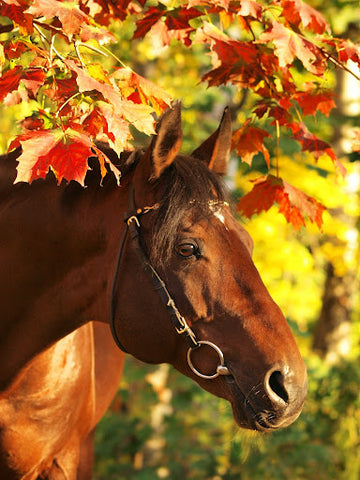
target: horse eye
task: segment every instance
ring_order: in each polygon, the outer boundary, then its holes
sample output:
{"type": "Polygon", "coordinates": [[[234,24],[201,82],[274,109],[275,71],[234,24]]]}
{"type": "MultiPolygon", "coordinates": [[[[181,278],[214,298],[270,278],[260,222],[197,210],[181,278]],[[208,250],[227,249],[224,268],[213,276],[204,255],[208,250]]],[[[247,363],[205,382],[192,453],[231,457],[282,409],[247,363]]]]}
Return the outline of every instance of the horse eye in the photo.
{"type": "Polygon", "coordinates": [[[190,258],[190,257],[198,255],[198,247],[195,245],[191,243],[185,243],[177,245],[175,249],[177,254],[185,258],[190,258]]]}

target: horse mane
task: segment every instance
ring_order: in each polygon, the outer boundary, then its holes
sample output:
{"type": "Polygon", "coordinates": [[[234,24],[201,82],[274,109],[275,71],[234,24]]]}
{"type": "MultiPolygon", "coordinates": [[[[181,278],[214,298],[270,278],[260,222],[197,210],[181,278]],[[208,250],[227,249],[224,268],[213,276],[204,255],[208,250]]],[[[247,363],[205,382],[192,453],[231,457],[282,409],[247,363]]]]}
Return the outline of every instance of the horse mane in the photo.
{"type": "Polygon", "coordinates": [[[162,192],[160,204],[153,226],[150,254],[153,261],[158,264],[163,264],[168,260],[177,240],[182,220],[187,215],[191,214],[191,218],[196,222],[201,218],[206,218],[211,212],[209,205],[220,204],[228,201],[228,195],[223,181],[220,176],[211,171],[203,161],[190,156],[179,155],[174,161],[163,173],[157,181],[162,192]]]}

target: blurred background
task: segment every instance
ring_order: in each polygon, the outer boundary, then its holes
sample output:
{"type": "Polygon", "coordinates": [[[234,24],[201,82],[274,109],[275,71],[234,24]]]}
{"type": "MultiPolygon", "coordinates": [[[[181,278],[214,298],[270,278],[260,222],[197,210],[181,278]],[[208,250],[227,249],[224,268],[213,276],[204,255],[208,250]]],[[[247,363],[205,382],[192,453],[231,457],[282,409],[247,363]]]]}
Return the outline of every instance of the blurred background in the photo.
{"type": "MultiPolygon", "coordinates": [[[[347,73],[334,68],[323,81],[335,90],[337,107],[328,118],[320,113],[313,119],[312,130],[333,146],[348,170],[346,179],[335,173],[331,161],[321,159],[316,164],[283,134],[280,140],[279,168],[283,178],[323,203],[328,208],[322,232],[313,226],[295,231],[274,208],[249,220],[239,218],[254,239],[254,260],[268,289],[284,313],[294,333],[308,368],[309,394],[302,414],[292,427],[267,435],[238,430],[233,420],[230,405],[201,390],[198,386],[166,365],[148,366],[128,357],[123,378],[113,405],[97,429],[95,480],[151,480],[155,479],[222,480],[281,480],[356,480],[360,479],[360,368],[359,355],[360,325],[359,272],[360,156],[347,154],[351,126],[360,126],[360,82],[347,73]]],[[[251,93],[230,88],[208,88],[198,80],[210,68],[210,59],[199,45],[191,51],[176,43],[164,48],[154,37],[130,43],[134,25],[127,21],[112,26],[120,41],[111,47],[114,54],[138,73],[162,86],[174,97],[183,100],[184,152],[189,153],[216,128],[224,107],[230,105],[235,130],[249,117],[251,93]]],[[[359,10],[359,1],[328,0],[326,7],[319,1],[307,2],[324,13],[335,34],[360,42],[359,10]]],[[[251,179],[267,171],[263,157],[258,154],[251,169],[234,156],[228,181],[235,201],[251,188],[251,179]]],[[[18,131],[17,120],[27,114],[16,106],[1,111],[0,151],[6,151],[9,141],[18,131]]],[[[265,139],[267,148],[275,156],[275,131],[270,129],[271,138],[265,139]]],[[[141,145],[148,140],[135,134],[135,141],[141,145]]],[[[308,79],[299,66],[298,75],[308,79]]]]}

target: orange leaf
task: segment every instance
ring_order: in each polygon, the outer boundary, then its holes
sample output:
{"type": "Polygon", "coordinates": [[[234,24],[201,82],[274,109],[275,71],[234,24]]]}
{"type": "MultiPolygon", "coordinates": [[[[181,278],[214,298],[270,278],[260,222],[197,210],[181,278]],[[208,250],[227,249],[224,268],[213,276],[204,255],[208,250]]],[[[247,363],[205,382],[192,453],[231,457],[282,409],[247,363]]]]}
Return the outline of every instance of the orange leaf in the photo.
{"type": "Polygon", "coordinates": [[[74,4],[63,2],[56,0],[34,0],[33,3],[26,12],[36,17],[40,17],[43,16],[48,19],[58,18],[62,24],[63,30],[69,36],[80,32],[82,25],[90,23],[91,19],[74,4]]]}
{"type": "Polygon", "coordinates": [[[326,32],[330,34],[330,29],[329,25],[324,18],[321,13],[305,3],[301,0],[282,0],[280,5],[284,8],[282,14],[291,24],[299,26],[301,22],[304,29],[310,29],[314,32],[320,34],[326,32]]]}
{"type": "Polygon", "coordinates": [[[331,110],[336,107],[336,105],[333,99],[333,94],[330,92],[313,93],[309,92],[300,92],[294,95],[295,100],[296,99],[303,111],[304,115],[315,115],[317,111],[321,112],[328,117],[331,110]]]}
{"type": "Polygon", "coordinates": [[[320,230],[323,222],[322,217],[325,207],[319,203],[316,199],[305,194],[280,178],[270,175],[258,178],[254,183],[254,187],[249,193],[242,197],[238,204],[237,208],[240,213],[248,218],[263,211],[268,211],[273,204],[278,204],[279,212],[283,214],[288,223],[292,224],[295,229],[300,229],[301,226],[305,226],[305,218],[316,224],[320,230]]]}
{"type": "Polygon", "coordinates": [[[251,166],[253,158],[257,153],[262,152],[268,167],[270,166],[270,156],[268,151],[263,142],[265,137],[270,137],[269,133],[264,130],[251,126],[248,119],[242,127],[234,132],[232,140],[232,149],[235,149],[237,153],[241,158],[242,161],[247,163],[251,166]]]}
{"type": "MultiPolygon", "coordinates": [[[[138,95],[138,103],[151,104],[158,115],[171,103],[172,97],[162,88],[138,74],[126,68],[120,68],[111,77],[116,79],[120,82],[118,85],[125,97],[129,98],[135,91],[138,95]]],[[[133,95],[130,99],[134,99],[133,95]]]]}
{"type": "Polygon", "coordinates": [[[102,94],[105,99],[111,103],[117,115],[120,115],[136,128],[148,135],[155,133],[154,128],[154,120],[151,114],[153,110],[150,106],[141,104],[136,104],[130,101],[123,99],[121,93],[115,86],[103,83],[93,78],[84,70],[80,68],[71,60],[65,60],[66,65],[77,74],[77,82],[80,92],[97,91],[102,94]]]}
{"type": "Polygon", "coordinates": [[[296,56],[299,59],[307,70],[316,75],[322,75],[327,65],[323,54],[319,48],[305,38],[278,22],[274,22],[272,26],[266,31],[260,35],[259,40],[264,43],[272,42],[275,48],[274,52],[279,59],[279,63],[280,67],[285,67],[293,63],[296,56]]]}
{"type": "MultiPolygon", "coordinates": [[[[22,146],[22,153],[17,160],[18,162],[16,179],[14,183],[23,182],[30,182],[37,178],[45,178],[49,170],[49,162],[43,160],[47,158],[49,152],[58,141],[58,137],[54,132],[47,130],[41,130],[37,131],[33,131],[27,134],[21,136],[16,139],[22,146]]],[[[17,144],[13,141],[9,148],[11,148],[17,144]]]]}
{"type": "Polygon", "coordinates": [[[346,175],[346,169],[339,159],[337,157],[334,151],[327,142],[320,139],[310,132],[307,128],[305,124],[302,123],[297,125],[296,131],[294,133],[294,138],[300,142],[303,151],[310,151],[317,161],[321,156],[326,155],[331,159],[335,166],[339,169],[340,173],[344,176],[346,175]]]}

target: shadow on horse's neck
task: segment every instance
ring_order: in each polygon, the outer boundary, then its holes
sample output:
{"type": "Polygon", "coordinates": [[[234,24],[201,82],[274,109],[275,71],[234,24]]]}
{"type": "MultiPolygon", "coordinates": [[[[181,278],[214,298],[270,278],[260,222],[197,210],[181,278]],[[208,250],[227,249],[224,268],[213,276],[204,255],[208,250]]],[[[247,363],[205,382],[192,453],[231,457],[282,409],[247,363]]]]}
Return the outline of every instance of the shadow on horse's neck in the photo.
{"type": "MultiPolygon", "coordinates": [[[[88,321],[96,320],[108,322],[109,314],[111,282],[123,227],[123,213],[126,207],[127,185],[126,177],[119,188],[114,179],[107,175],[101,187],[99,183],[99,173],[94,165],[87,178],[87,189],[73,182],[59,187],[51,174],[46,180],[39,180],[31,184],[13,184],[18,152],[0,160],[0,227],[2,234],[0,241],[0,262],[3,274],[0,279],[0,303],[2,307],[0,330],[0,392],[7,386],[18,371],[36,354],[88,321]]],[[[130,155],[126,154],[120,163],[125,163],[130,155]]],[[[135,165],[128,165],[129,174],[135,165]]]]}

